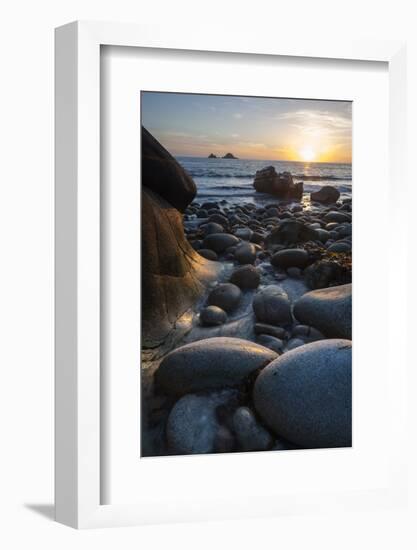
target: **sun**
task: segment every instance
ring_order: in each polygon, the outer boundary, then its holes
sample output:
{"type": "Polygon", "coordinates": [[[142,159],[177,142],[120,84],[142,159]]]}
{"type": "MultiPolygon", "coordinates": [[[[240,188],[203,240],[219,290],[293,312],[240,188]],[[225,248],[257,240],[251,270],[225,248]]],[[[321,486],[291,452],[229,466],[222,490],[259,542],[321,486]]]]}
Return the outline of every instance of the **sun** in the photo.
{"type": "Polygon", "coordinates": [[[299,151],[299,154],[303,161],[308,162],[312,161],[315,159],[316,155],[314,151],[309,147],[305,147],[299,151]]]}

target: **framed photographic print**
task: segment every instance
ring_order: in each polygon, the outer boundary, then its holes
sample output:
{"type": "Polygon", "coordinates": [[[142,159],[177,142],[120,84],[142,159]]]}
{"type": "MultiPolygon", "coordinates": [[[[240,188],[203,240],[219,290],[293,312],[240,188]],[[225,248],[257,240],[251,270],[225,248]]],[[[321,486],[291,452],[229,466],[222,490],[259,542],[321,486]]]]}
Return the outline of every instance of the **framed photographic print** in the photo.
{"type": "Polygon", "coordinates": [[[403,301],[395,299],[405,286],[405,246],[400,247],[390,228],[407,235],[399,206],[404,193],[404,45],[382,41],[331,44],[298,40],[291,43],[260,36],[249,44],[244,34],[214,38],[203,30],[184,39],[173,32],[127,25],[77,22],[56,30],[56,520],[77,527],[258,516],[326,510],[398,505],[405,497],[406,478],[402,473],[405,414],[404,403],[406,364],[404,334],[394,320],[405,316],[403,301]],[[395,270],[381,268],[381,259],[389,255],[395,270]],[[387,432],[396,444],[387,446],[387,432]]]}

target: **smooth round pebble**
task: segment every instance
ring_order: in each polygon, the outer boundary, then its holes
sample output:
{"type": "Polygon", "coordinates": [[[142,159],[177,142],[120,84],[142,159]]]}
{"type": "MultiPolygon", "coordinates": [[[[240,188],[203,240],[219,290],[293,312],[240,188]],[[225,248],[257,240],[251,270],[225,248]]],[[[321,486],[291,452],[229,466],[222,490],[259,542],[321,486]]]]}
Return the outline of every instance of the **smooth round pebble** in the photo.
{"type": "Polygon", "coordinates": [[[198,252],[200,255],[206,259],[213,261],[217,261],[218,259],[217,253],[212,250],[208,249],[199,249],[198,252]]]}
{"type": "Polygon", "coordinates": [[[208,303],[211,305],[217,306],[227,312],[233,311],[238,305],[240,301],[241,297],[241,291],[239,287],[231,283],[221,283],[211,291],[208,297],[208,303]]]}
{"type": "Polygon", "coordinates": [[[254,264],[256,257],[256,250],[254,244],[245,242],[238,246],[235,252],[235,259],[241,264],[254,264]]]}
{"type": "Polygon", "coordinates": [[[227,249],[227,248],[237,244],[240,241],[233,235],[225,233],[216,233],[208,235],[204,238],[203,244],[204,248],[208,248],[215,251],[217,253],[221,253],[227,249]]]}
{"type": "Polygon", "coordinates": [[[258,269],[252,265],[244,265],[233,272],[229,281],[242,289],[254,289],[258,287],[260,282],[260,274],[258,269]]]}
{"type": "Polygon", "coordinates": [[[292,323],[291,305],[287,295],[279,286],[271,285],[264,288],[255,295],[253,302],[253,309],[258,321],[274,325],[284,325],[292,323]]]}
{"type": "Polygon", "coordinates": [[[291,350],[304,345],[305,343],[305,341],[299,338],[290,338],[287,343],[286,348],[287,350],[291,350]]]}
{"type": "Polygon", "coordinates": [[[202,325],[207,326],[216,326],[221,325],[225,323],[227,319],[227,315],[224,310],[217,306],[209,306],[205,308],[200,312],[200,321],[202,325]]]}
{"type": "Polygon", "coordinates": [[[230,390],[215,392],[210,395],[186,395],[176,402],[169,415],[166,427],[166,434],[168,446],[171,452],[178,454],[198,454],[214,452],[216,443],[216,438],[220,427],[216,415],[216,408],[225,403],[230,397],[230,390]]]}
{"type": "Polygon", "coordinates": [[[242,451],[259,451],[266,450],[271,447],[273,443],[273,439],[271,435],[257,420],[252,410],[247,407],[239,407],[235,412],[233,416],[233,425],[236,438],[238,445],[238,449],[242,451]]]}
{"type": "Polygon", "coordinates": [[[257,342],[262,345],[274,351],[280,355],[283,351],[284,346],[284,342],[280,339],[270,335],[266,334],[260,334],[257,339],[257,342]]]}
{"type": "Polygon", "coordinates": [[[307,251],[303,249],[285,249],[277,252],[271,257],[271,264],[279,268],[286,269],[290,267],[294,267],[303,268],[307,266],[309,262],[309,255],[307,251]]]}

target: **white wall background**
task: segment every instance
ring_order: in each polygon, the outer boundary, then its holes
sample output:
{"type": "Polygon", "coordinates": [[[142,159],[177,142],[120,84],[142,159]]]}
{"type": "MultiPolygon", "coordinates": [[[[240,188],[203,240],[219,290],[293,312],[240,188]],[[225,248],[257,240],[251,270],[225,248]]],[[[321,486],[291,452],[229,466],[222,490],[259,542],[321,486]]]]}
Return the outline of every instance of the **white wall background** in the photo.
{"type": "MultiPolygon", "coordinates": [[[[190,26],[205,24],[212,26],[215,37],[218,23],[225,27],[245,26],[248,33],[295,33],[301,40],[316,33],[332,36],[343,34],[353,37],[385,36],[409,40],[409,178],[416,180],[415,153],[417,149],[415,126],[417,122],[417,46],[415,2],[405,0],[387,1],[381,0],[353,1],[301,0],[286,2],[259,0],[246,6],[241,0],[215,0],[205,3],[188,0],[158,0],[144,3],[137,0],[10,0],[0,8],[0,141],[0,251],[0,369],[0,546],[7,549],[22,548],[115,548],[171,548],[282,547],[286,549],[377,547],[381,550],[395,548],[407,549],[416,547],[416,530],[412,523],[417,510],[370,513],[366,515],[283,517],[273,520],[134,528],[99,531],[77,532],[52,522],[53,480],[53,28],[75,19],[106,20],[175,25],[184,34],[190,26]]],[[[417,180],[403,214],[410,217],[412,231],[415,215],[417,180]]],[[[410,425],[410,452],[415,452],[416,426],[410,425]]],[[[410,396],[415,397],[416,375],[410,370],[410,396]]],[[[417,304],[410,284],[410,309],[417,304]]],[[[395,445],[387,432],[386,445],[395,445]]],[[[410,263],[410,283],[415,273],[410,263]]],[[[410,407],[415,417],[416,407],[412,402],[410,407]]],[[[416,504],[414,489],[410,500],[416,504]]],[[[412,472],[413,489],[416,475],[412,472]]]]}

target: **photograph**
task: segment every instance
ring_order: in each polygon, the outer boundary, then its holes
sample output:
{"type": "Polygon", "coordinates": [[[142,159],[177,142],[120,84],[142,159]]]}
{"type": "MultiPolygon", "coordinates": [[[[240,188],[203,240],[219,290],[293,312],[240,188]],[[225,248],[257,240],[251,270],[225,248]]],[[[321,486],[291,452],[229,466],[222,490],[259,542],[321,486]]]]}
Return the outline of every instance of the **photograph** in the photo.
{"type": "Polygon", "coordinates": [[[140,331],[141,363],[138,367],[141,391],[141,458],[148,457],[226,453],[292,451],[352,447],[352,101],[166,92],[141,90],[140,95],[140,121],[141,205],[141,243],[141,326],[140,331]]]}

